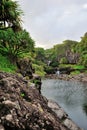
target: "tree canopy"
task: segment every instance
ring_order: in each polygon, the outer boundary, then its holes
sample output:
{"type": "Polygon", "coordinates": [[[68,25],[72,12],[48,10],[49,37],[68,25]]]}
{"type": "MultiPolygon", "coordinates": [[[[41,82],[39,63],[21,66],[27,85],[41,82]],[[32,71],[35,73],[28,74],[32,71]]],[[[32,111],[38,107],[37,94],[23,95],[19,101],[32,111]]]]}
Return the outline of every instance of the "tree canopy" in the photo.
{"type": "Polygon", "coordinates": [[[22,22],[21,17],[22,11],[21,11],[17,2],[10,0],[1,0],[0,3],[0,53],[4,55],[6,55],[11,58],[9,59],[15,60],[20,54],[29,52],[33,50],[34,48],[34,42],[29,33],[21,27],[21,20],[22,22]]]}
{"type": "Polygon", "coordinates": [[[21,29],[21,16],[22,12],[17,2],[16,1],[8,0],[1,0],[0,3],[0,28],[4,28],[3,29],[7,27],[12,27],[16,32],[20,27],[21,29]]]}

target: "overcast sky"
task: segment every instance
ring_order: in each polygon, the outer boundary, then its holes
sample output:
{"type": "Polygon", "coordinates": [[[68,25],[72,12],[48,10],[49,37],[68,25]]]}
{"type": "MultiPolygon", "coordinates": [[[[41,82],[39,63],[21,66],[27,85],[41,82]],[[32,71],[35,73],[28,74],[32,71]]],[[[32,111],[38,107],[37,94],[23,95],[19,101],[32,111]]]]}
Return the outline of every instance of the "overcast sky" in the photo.
{"type": "Polygon", "coordinates": [[[30,33],[31,37],[35,40],[36,44],[36,46],[47,48],[51,48],[54,44],[63,43],[61,42],[67,39],[73,40],[77,40],[79,41],[81,36],[83,36],[86,31],[87,33],[87,0],[16,0],[19,2],[20,6],[24,13],[23,20],[23,27],[30,33]]]}

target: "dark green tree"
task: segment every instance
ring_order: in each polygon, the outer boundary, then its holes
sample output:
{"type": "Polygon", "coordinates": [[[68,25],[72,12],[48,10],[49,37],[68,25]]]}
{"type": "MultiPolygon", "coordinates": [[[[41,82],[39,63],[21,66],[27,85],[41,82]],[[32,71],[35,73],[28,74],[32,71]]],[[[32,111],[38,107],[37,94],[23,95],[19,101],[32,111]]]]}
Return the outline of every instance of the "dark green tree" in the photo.
{"type": "Polygon", "coordinates": [[[1,0],[0,3],[0,53],[7,56],[12,60],[16,61],[17,57],[23,53],[26,53],[32,51],[34,48],[34,42],[30,36],[30,35],[27,31],[22,29],[21,24],[21,16],[22,12],[17,2],[10,0],[1,0]]]}
{"type": "Polygon", "coordinates": [[[79,62],[78,63],[87,67],[87,34],[86,32],[82,38],[81,36],[81,41],[77,44],[76,49],[76,50],[79,54],[80,55],[79,60],[79,62]]]}
{"type": "Polygon", "coordinates": [[[2,53],[4,55],[8,55],[10,59],[15,60],[17,57],[23,53],[26,53],[33,50],[34,48],[34,42],[27,31],[26,33],[26,30],[18,31],[20,32],[14,32],[10,27],[9,29],[3,30],[0,31],[0,53],[2,53]]]}
{"type": "Polygon", "coordinates": [[[37,47],[39,48],[35,48],[36,55],[36,59],[42,61],[46,60],[45,59],[45,50],[43,48],[37,47]]]}
{"type": "Polygon", "coordinates": [[[10,0],[0,0],[0,29],[4,29],[10,27],[14,29],[14,31],[16,31],[20,29],[21,27],[21,17],[22,11],[21,11],[17,2],[10,0]]]}

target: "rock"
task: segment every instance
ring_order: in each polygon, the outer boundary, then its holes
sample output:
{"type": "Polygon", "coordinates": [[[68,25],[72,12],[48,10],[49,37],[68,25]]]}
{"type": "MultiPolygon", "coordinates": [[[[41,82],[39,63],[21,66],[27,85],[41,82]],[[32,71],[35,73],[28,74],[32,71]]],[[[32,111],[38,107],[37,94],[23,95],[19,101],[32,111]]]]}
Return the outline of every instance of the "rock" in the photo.
{"type": "Polygon", "coordinates": [[[57,115],[60,120],[61,120],[62,124],[63,124],[70,130],[84,130],[82,129],[75,124],[76,123],[72,121],[63,109],[64,108],[62,108],[55,102],[51,100],[48,100],[48,105],[57,115]]]}
{"type": "Polygon", "coordinates": [[[32,68],[32,64],[31,60],[28,59],[30,58],[25,58],[23,59],[19,59],[21,60],[17,61],[17,66],[19,70],[19,71],[24,77],[27,76],[31,79],[32,77],[33,72],[34,74],[34,69],[32,68]]]}
{"type": "Polygon", "coordinates": [[[33,79],[32,80],[35,85],[35,86],[41,95],[41,86],[42,82],[41,81],[41,77],[39,75],[33,74],[33,79]]]}
{"type": "Polygon", "coordinates": [[[25,80],[17,75],[0,72],[0,130],[70,130],[64,125],[63,125],[61,121],[58,117],[55,112],[53,112],[51,108],[48,107],[48,100],[40,94],[39,95],[39,91],[34,87],[30,87],[28,82],[25,82],[25,80]]]}
{"type": "Polygon", "coordinates": [[[87,82],[87,77],[83,77],[82,80],[83,82],[87,82]]]}
{"type": "Polygon", "coordinates": [[[57,114],[58,118],[63,119],[67,118],[67,116],[68,116],[62,108],[56,103],[51,100],[48,101],[48,106],[57,114]]]}
{"type": "Polygon", "coordinates": [[[38,75],[34,74],[35,71],[32,66],[32,61],[28,59],[30,58],[25,58],[23,59],[19,59],[21,60],[17,61],[18,72],[21,73],[25,80],[25,83],[26,81],[27,83],[26,78],[27,80],[32,79],[32,82],[35,84],[30,83],[31,85],[36,87],[40,94],[41,92],[41,86],[42,82],[41,81],[41,77],[38,75]]]}
{"type": "Polygon", "coordinates": [[[82,82],[87,82],[87,74],[83,73],[80,73],[80,74],[72,76],[72,75],[63,74],[57,75],[56,74],[46,75],[46,78],[55,79],[63,80],[67,81],[71,81],[82,82]]]}
{"type": "Polygon", "coordinates": [[[8,100],[4,101],[1,103],[10,107],[14,107],[15,108],[20,109],[20,107],[18,101],[14,102],[10,101],[11,100],[8,100]]]}
{"type": "Polygon", "coordinates": [[[0,130],[5,130],[3,126],[0,124],[0,130]]]}
{"type": "Polygon", "coordinates": [[[12,122],[12,118],[13,119],[11,114],[7,114],[9,115],[6,115],[6,120],[10,122],[12,122]]]}
{"type": "Polygon", "coordinates": [[[79,126],[78,128],[77,126],[71,119],[67,119],[64,121],[64,125],[67,127],[71,130],[80,130],[79,126]]]}

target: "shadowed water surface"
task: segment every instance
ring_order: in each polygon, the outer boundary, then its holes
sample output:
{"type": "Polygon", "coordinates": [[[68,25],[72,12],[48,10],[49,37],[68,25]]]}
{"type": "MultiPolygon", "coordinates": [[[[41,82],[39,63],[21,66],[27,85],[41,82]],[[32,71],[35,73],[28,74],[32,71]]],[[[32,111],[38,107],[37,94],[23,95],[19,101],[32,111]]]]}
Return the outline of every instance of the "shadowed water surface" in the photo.
{"type": "Polygon", "coordinates": [[[75,82],[67,81],[57,80],[51,79],[47,79],[42,81],[42,94],[49,99],[51,99],[57,102],[60,106],[64,108],[64,109],[68,114],[71,119],[79,125],[77,126],[79,126],[85,130],[87,130],[87,83],[83,83],[75,82]]]}

